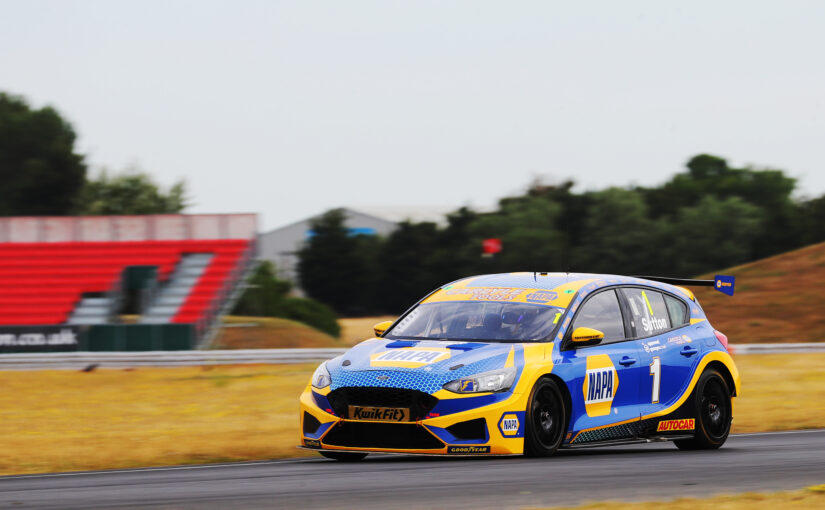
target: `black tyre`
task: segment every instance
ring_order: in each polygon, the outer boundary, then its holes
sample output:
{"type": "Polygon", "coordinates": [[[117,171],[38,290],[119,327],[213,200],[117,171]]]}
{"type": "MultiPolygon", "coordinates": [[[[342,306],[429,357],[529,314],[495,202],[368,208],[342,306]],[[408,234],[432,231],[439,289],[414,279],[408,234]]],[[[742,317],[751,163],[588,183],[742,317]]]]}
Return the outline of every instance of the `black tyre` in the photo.
{"type": "Polygon", "coordinates": [[[532,457],[544,457],[553,455],[561,444],[567,427],[567,411],[561,391],[556,382],[549,378],[542,378],[535,384],[528,401],[525,420],[525,440],[524,455],[532,457]]]}
{"type": "Polygon", "coordinates": [[[348,452],[326,451],[321,451],[320,454],[325,457],[331,459],[343,462],[355,462],[363,460],[368,454],[366,453],[348,452]]]}
{"type": "Polygon", "coordinates": [[[694,407],[694,415],[696,419],[694,437],[690,439],[676,440],[674,445],[683,450],[716,449],[724,444],[729,434],[732,420],[732,413],[731,392],[725,380],[716,369],[708,369],[699,378],[692,398],[694,407]]]}

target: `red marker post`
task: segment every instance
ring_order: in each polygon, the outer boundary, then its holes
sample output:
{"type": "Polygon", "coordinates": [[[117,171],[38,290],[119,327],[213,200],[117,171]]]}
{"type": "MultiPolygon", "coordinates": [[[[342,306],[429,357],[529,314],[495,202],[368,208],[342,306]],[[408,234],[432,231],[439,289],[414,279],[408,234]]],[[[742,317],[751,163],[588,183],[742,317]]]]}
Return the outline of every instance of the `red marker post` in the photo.
{"type": "Polygon", "coordinates": [[[484,239],[482,243],[482,257],[491,257],[496,254],[502,252],[502,244],[501,239],[497,238],[491,238],[487,239],[484,239]]]}

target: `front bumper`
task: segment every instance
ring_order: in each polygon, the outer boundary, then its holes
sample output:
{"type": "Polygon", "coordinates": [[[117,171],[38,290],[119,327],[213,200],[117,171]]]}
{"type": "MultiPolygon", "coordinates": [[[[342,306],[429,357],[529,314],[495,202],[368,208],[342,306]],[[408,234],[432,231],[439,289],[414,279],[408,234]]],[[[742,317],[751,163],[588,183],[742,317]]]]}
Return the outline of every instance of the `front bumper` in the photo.
{"type": "Polygon", "coordinates": [[[414,417],[414,421],[399,423],[348,419],[339,407],[337,413],[328,399],[329,388],[318,390],[308,386],[300,397],[301,417],[301,445],[306,448],[324,450],[444,455],[511,455],[523,453],[526,403],[527,395],[509,392],[459,395],[443,389],[431,395],[438,401],[422,416],[414,417]]]}

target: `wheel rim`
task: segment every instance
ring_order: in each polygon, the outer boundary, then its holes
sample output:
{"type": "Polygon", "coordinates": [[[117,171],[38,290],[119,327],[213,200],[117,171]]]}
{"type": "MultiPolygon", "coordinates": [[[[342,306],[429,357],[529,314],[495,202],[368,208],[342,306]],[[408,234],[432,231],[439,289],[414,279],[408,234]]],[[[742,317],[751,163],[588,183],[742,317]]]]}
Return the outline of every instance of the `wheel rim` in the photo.
{"type": "Polygon", "coordinates": [[[710,437],[714,439],[720,439],[726,435],[729,424],[729,400],[723,387],[720,381],[712,378],[705,386],[702,393],[701,404],[701,414],[704,427],[710,437]]]}
{"type": "Polygon", "coordinates": [[[539,389],[536,393],[532,403],[531,410],[532,423],[536,438],[541,445],[548,449],[554,448],[559,438],[562,419],[562,412],[561,404],[556,394],[548,387],[544,387],[539,389]]]}

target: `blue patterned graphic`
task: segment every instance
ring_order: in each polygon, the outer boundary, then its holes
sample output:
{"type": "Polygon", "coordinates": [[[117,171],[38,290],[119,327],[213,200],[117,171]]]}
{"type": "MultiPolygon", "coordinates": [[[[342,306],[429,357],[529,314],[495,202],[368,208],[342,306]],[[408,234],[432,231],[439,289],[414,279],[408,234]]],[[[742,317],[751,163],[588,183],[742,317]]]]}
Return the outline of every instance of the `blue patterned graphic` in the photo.
{"type": "Polygon", "coordinates": [[[332,380],[331,390],[343,387],[357,386],[368,387],[403,388],[416,390],[431,394],[442,389],[443,385],[455,379],[503,367],[509,352],[505,351],[503,353],[469,363],[455,370],[449,370],[450,367],[462,363],[463,356],[459,355],[444,361],[418,368],[389,367],[385,369],[356,370],[341,366],[341,361],[329,362],[327,366],[332,380]]]}

